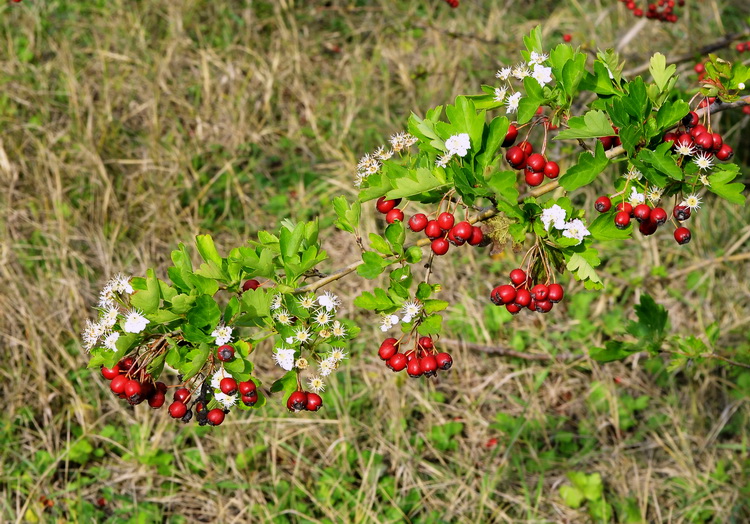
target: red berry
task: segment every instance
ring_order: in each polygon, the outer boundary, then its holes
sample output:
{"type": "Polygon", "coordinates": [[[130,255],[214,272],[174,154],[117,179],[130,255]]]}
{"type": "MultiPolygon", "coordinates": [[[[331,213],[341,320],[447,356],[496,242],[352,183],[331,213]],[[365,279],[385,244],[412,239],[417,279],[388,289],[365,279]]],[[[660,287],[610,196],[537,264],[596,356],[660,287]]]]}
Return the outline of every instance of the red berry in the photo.
{"type": "Polygon", "coordinates": [[[546,300],[548,296],[549,291],[547,286],[543,284],[538,284],[531,288],[530,293],[531,295],[537,302],[546,300]]]}
{"type": "Polygon", "coordinates": [[[230,377],[224,377],[220,382],[220,389],[224,394],[229,395],[234,395],[237,391],[237,383],[235,379],[230,377]]]}
{"type": "Polygon", "coordinates": [[[572,38],[573,37],[569,34],[564,34],[563,37],[562,36],[564,42],[571,42],[572,38]]]}
{"type": "Polygon", "coordinates": [[[506,284],[495,287],[491,293],[491,300],[495,305],[508,304],[512,303],[515,300],[517,293],[516,289],[511,285],[506,284]]]}
{"type": "Polygon", "coordinates": [[[599,137],[598,140],[602,143],[604,151],[612,148],[613,143],[613,139],[610,137],[599,137]]]}
{"type": "Polygon", "coordinates": [[[317,394],[313,392],[307,392],[307,400],[305,408],[309,411],[313,412],[317,411],[322,407],[323,403],[322,398],[317,394]]]}
{"type": "Polygon", "coordinates": [[[442,353],[438,353],[435,357],[438,369],[447,370],[452,366],[453,361],[451,355],[447,353],[443,352],[442,353]]]}
{"type": "Polygon", "coordinates": [[[235,351],[232,345],[223,345],[219,347],[218,346],[216,356],[220,361],[225,362],[231,361],[234,357],[235,351]]]}
{"type": "Polygon", "coordinates": [[[409,228],[414,232],[418,232],[423,231],[426,227],[429,221],[426,215],[422,213],[420,213],[411,217],[408,223],[409,228]]]}
{"type": "Polygon", "coordinates": [[[421,336],[418,341],[418,345],[427,350],[429,350],[434,348],[434,344],[432,338],[428,336],[421,336]]]}
{"type": "Polygon", "coordinates": [[[666,211],[662,208],[655,208],[651,210],[650,220],[656,222],[657,226],[661,225],[665,223],[668,217],[666,211]]]}
{"type": "Polygon", "coordinates": [[[564,295],[563,287],[560,284],[554,283],[548,287],[548,295],[547,297],[550,302],[555,303],[560,302],[564,295]]]}
{"type": "Polygon", "coordinates": [[[124,393],[126,384],[130,380],[124,375],[119,375],[114,377],[110,383],[110,390],[116,394],[120,394],[124,393]]]}
{"type": "Polygon", "coordinates": [[[674,237],[678,244],[683,245],[690,242],[691,238],[691,233],[689,229],[685,227],[678,227],[674,233],[674,237]]]}
{"type": "Polygon", "coordinates": [[[696,137],[695,142],[697,147],[704,151],[712,151],[714,142],[712,134],[706,132],[696,137]]]}
{"type": "Polygon", "coordinates": [[[453,228],[448,232],[449,233],[447,237],[450,243],[456,246],[460,246],[464,244],[465,243],[463,240],[459,239],[455,236],[455,232],[453,228]]]}
{"type": "Polygon", "coordinates": [[[640,204],[634,207],[633,214],[634,218],[640,223],[641,222],[648,221],[651,213],[651,208],[646,204],[640,204]]]}
{"type": "Polygon", "coordinates": [[[382,342],[380,347],[382,348],[382,347],[391,345],[397,347],[399,344],[398,340],[394,338],[387,338],[382,342]]]}
{"type": "Polygon", "coordinates": [[[158,394],[159,393],[166,394],[168,388],[167,388],[166,384],[160,381],[155,383],[155,388],[158,394]]]}
{"type": "Polygon", "coordinates": [[[520,169],[523,165],[525,163],[526,155],[522,149],[518,146],[512,146],[507,150],[506,155],[506,160],[512,167],[516,169],[520,169]]]}
{"type": "Polygon", "coordinates": [[[534,172],[539,172],[543,173],[546,164],[546,160],[544,156],[538,153],[530,154],[526,161],[527,170],[534,172]]]}
{"type": "Polygon", "coordinates": [[[429,355],[419,360],[420,365],[422,372],[426,375],[434,374],[437,369],[437,362],[434,356],[429,355]]]}
{"type": "Polygon", "coordinates": [[[722,161],[726,161],[730,159],[733,155],[733,150],[728,144],[724,143],[716,153],[717,158],[722,161]]]}
{"type": "Polygon", "coordinates": [[[174,396],[174,400],[186,403],[190,397],[190,391],[186,388],[180,388],[175,391],[174,396]]]}
{"type": "Polygon", "coordinates": [[[533,146],[528,141],[524,141],[519,144],[519,146],[524,153],[527,157],[533,153],[533,146]]]}
{"type": "Polygon", "coordinates": [[[402,371],[407,365],[407,357],[402,353],[395,353],[387,362],[387,366],[395,372],[402,371]]]}
{"type": "Polygon", "coordinates": [[[438,238],[433,240],[431,244],[431,248],[434,253],[439,256],[443,255],[447,253],[449,248],[449,243],[446,239],[442,238],[438,238]]]}
{"type": "Polygon", "coordinates": [[[456,238],[462,241],[467,241],[472,238],[473,230],[473,226],[469,222],[463,221],[457,224],[453,227],[453,231],[456,238]]]}
{"type": "Polygon", "coordinates": [[[430,220],[427,224],[424,231],[427,237],[433,240],[442,236],[443,232],[436,220],[430,220]]]}
{"type": "Polygon", "coordinates": [[[675,219],[681,222],[689,219],[691,215],[691,211],[689,207],[680,205],[676,205],[673,210],[673,215],[675,219]]]}
{"type": "Polygon", "coordinates": [[[545,313],[549,312],[552,308],[553,307],[553,303],[549,300],[543,300],[541,301],[537,300],[536,302],[535,309],[536,311],[541,313],[545,313]]]}
{"type": "Polygon", "coordinates": [[[713,144],[712,149],[717,152],[720,150],[723,145],[723,140],[722,136],[718,133],[714,133],[712,134],[712,138],[713,144]]]}
{"type": "Polygon", "coordinates": [[[707,131],[706,127],[701,124],[697,124],[699,125],[696,125],[690,129],[689,134],[694,139],[703,134],[707,132],[707,131]]]}
{"type": "Polygon", "coordinates": [[[225,414],[223,410],[218,408],[214,408],[209,411],[206,417],[208,422],[212,426],[218,426],[223,422],[225,418],[225,414]]]}
{"type": "Polygon", "coordinates": [[[663,142],[672,142],[674,143],[677,139],[679,135],[673,132],[669,132],[665,134],[663,138],[663,142]]]}
{"type": "Polygon", "coordinates": [[[166,396],[162,393],[156,393],[148,399],[148,403],[151,408],[156,409],[162,407],[166,400],[166,396]]]}
{"type": "Polygon", "coordinates": [[[251,279],[244,282],[242,288],[243,291],[253,290],[257,289],[260,285],[259,281],[255,279],[251,279]]]}
{"type": "Polygon", "coordinates": [[[559,166],[556,162],[552,161],[547,161],[544,166],[544,175],[551,179],[557,178],[560,172],[559,166]]]}
{"type": "Polygon", "coordinates": [[[258,396],[257,391],[253,391],[247,394],[243,394],[241,397],[242,403],[249,407],[250,407],[254,406],[257,402],[258,400],[258,396]]]}
{"type": "Polygon", "coordinates": [[[626,212],[629,216],[632,216],[633,210],[633,206],[628,202],[622,202],[616,205],[617,212],[618,211],[622,211],[626,212]]]}
{"type": "Polygon", "coordinates": [[[541,172],[535,172],[525,171],[525,180],[528,185],[532,187],[539,186],[543,182],[544,178],[544,174],[541,172]]]}
{"type": "Polygon", "coordinates": [[[437,221],[438,225],[440,226],[443,231],[447,231],[451,229],[454,225],[455,221],[453,214],[447,212],[443,212],[438,216],[437,221]]]}
{"type": "Polygon", "coordinates": [[[183,402],[175,400],[169,407],[168,410],[171,417],[176,418],[182,418],[187,412],[187,406],[183,402]]]}
{"type": "Polygon", "coordinates": [[[680,146],[691,147],[694,143],[694,139],[691,135],[687,133],[682,133],[684,134],[679,135],[675,142],[675,146],[680,147],[680,146]]]}
{"type": "Polygon", "coordinates": [[[123,372],[128,372],[134,364],[136,360],[132,357],[125,357],[125,358],[121,360],[118,364],[120,368],[123,372]]]}
{"type": "Polygon", "coordinates": [[[385,217],[387,223],[392,224],[397,221],[403,222],[404,214],[402,210],[398,209],[393,209],[386,213],[386,219],[385,217]]]}
{"type": "Polygon", "coordinates": [[[393,345],[385,345],[381,346],[378,352],[379,357],[383,360],[387,360],[397,353],[397,348],[393,345]]]}
{"type": "Polygon", "coordinates": [[[624,229],[628,227],[630,223],[630,214],[625,211],[620,211],[615,215],[614,222],[618,229],[624,229]]]}
{"type": "Polygon", "coordinates": [[[385,214],[392,210],[400,203],[401,199],[386,200],[384,195],[377,200],[376,204],[376,208],[380,213],[385,214]]]}
{"type": "Polygon", "coordinates": [[[297,412],[306,409],[307,399],[307,394],[302,391],[296,391],[292,393],[287,401],[287,407],[290,411],[297,412]]]}
{"type": "Polygon", "coordinates": [[[407,367],[407,372],[409,376],[413,378],[417,378],[421,376],[423,372],[422,371],[420,363],[420,359],[414,358],[408,362],[407,367]]]}
{"type": "Polygon", "coordinates": [[[113,379],[120,374],[120,370],[119,365],[115,364],[112,368],[108,368],[104,367],[101,368],[101,373],[104,378],[109,380],[113,379]]]}
{"type": "Polygon", "coordinates": [[[520,307],[527,307],[530,303],[532,299],[530,292],[526,289],[518,289],[514,300],[514,304],[520,307]]]}
{"type": "Polygon", "coordinates": [[[601,196],[596,200],[595,204],[595,208],[598,212],[603,213],[608,212],[611,208],[611,201],[609,197],[605,196],[601,196]]]}
{"type": "Polygon", "coordinates": [[[136,398],[140,397],[142,390],[140,382],[134,379],[130,379],[125,383],[124,392],[127,398],[136,398]]]}
{"type": "Polygon", "coordinates": [[[511,271],[509,276],[511,281],[514,285],[520,285],[526,282],[527,276],[525,272],[522,269],[518,268],[511,271]]]}
{"type": "Polygon", "coordinates": [[[690,111],[682,120],[683,125],[687,127],[693,127],[699,123],[699,118],[698,114],[694,111],[690,111]]]}
{"type": "Polygon", "coordinates": [[[736,50],[739,52],[744,52],[746,48],[744,43],[738,43],[736,46],[736,50]]]}
{"type": "Polygon", "coordinates": [[[253,380],[249,380],[247,381],[243,381],[239,383],[238,388],[240,394],[244,396],[256,391],[256,386],[253,380]]]}
{"type": "Polygon", "coordinates": [[[515,125],[511,124],[509,127],[502,145],[502,147],[507,147],[512,146],[516,139],[518,135],[518,131],[515,125]]]}
{"type": "Polygon", "coordinates": [[[699,63],[694,66],[694,71],[699,74],[703,73],[705,72],[705,68],[704,64],[700,63],[699,63]]]}
{"type": "Polygon", "coordinates": [[[507,311],[513,315],[517,314],[521,310],[521,306],[517,304],[513,303],[509,304],[505,305],[507,311]]]}
{"type": "Polygon", "coordinates": [[[472,233],[468,241],[469,245],[475,246],[480,245],[484,239],[484,235],[480,227],[476,226],[472,226],[472,233]]]}
{"type": "Polygon", "coordinates": [[[649,236],[653,234],[657,230],[658,224],[653,219],[649,219],[644,221],[640,223],[639,228],[640,233],[645,236],[649,236]]]}

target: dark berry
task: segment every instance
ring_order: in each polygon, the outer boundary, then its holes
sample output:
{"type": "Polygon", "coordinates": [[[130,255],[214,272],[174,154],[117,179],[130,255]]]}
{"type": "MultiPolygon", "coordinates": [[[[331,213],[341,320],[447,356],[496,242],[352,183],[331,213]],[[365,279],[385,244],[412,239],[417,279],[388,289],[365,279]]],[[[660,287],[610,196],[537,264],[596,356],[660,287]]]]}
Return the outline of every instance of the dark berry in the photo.
{"type": "Polygon", "coordinates": [[[689,229],[685,227],[678,227],[674,233],[674,237],[678,244],[683,245],[689,243],[691,239],[691,233],[689,229]]]}
{"type": "Polygon", "coordinates": [[[442,353],[438,353],[435,357],[438,369],[444,370],[448,370],[452,366],[453,360],[450,354],[444,352],[442,353]]]}
{"type": "Polygon", "coordinates": [[[502,145],[502,147],[508,147],[513,145],[518,135],[518,131],[516,127],[512,123],[509,127],[502,145]]]}
{"type": "Polygon", "coordinates": [[[639,228],[640,233],[645,236],[649,236],[653,234],[657,230],[658,224],[653,219],[649,219],[644,221],[640,223],[639,228]]]}
{"type": "Polygon", "coordinates": [[[694,111],[690,111],[682,120],[683,125],[687,127],[693,127],[699,123],[699,118],[698,114],[694,111]]]}
{"type": "Polygon", "coordinates": [[[691,215],[691,211],[689,207],[681,205],[676,205],[673,210],[673,215],[675,219],[681,222],[689,219],[691,215]]]}
{"type": "Polygon", "coordinates": [[[234,357],[235,351],[232,345],[223,345],[217,348],[217,357],[220,361],[225,362],[231,361],[234,357]]]}
{"type": "Polygon", "coordinates": [[[244,282],[242,288],[243,291],[253,290],[257,289],[260,285],[259,281],[255,279],[251,279],[244,282]]]}
{"type": "Polygon", "coordinates": [[[166,396],[162,393],[156,393],[148,399],[148,403],[151,408],[156,409],[162,407],[166,400],[166,396]]]}
{"type": "Polygon", "coordinates": [[[287,401],[287,407],[290,411],[297,412],[306,409],[307,399],[307,394],[302,391],[296,391],[292,393],[287,401]]]}

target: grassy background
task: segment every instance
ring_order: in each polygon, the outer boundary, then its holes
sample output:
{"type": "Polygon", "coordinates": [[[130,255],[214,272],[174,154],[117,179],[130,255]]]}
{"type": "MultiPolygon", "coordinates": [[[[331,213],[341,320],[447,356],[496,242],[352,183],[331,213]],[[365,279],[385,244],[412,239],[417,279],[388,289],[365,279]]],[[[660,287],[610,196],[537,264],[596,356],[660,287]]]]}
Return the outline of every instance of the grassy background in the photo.
{"type": "MultiPolygon", "coordinates": [[[[566,33],[587,50],[618,45],[631,66],[640,65],[653,51],[679,56],[741,26],[749,11],[737,1],[691,1],[676,25],[636,21],[619,2],[586,0],[503,2],[492,0],[463,1],[456,11],[440,1],[241,1],[26,0],[0,5],[0,326],[0,460],[0,521],[339,522],[584,522],[596,515],[593,501],[571,509],[559,494],[571,471],[602,475],[602,496],[620,522],[745,522],[750,519],[748,462],[749,373],[703,365],[669,373],[659,359],[601,366],[586,359],[575,364],[518,361],[452,346],[456,366],[438,380],[413,380],[389,373],[376,356],[374,318],[358,317],[365,329],[353,358],[331,382],[321,413],[291,416],[274,402],[253,417],[230,416],[219,429],[184,426],[144,406],[132,408],[112,398],[99,374],[86,369],[77,337],[103,282],[119,270],[142,275],[151,266],[164,276],[172,247],[208,231],[225,251],[286,217],[332,223],[330,197],[356,194],[351,184],[357,158],[403,128],[410,110],[419,113],[492,81],[497,67],[517,60],[521,36],[541,21],[549,45],[566,33]]],[[[435,268],[450,307],[450,337],[533,352],[581,352],[621,332],[643,288],[669,308],[674,333],[699,335],[714,321],[721,327],[720,346],[731,356],[748,352],[749,290],[746,258],[730,264],[711,263],[714,256],[748,252],[750,211],[709,201],[693,223],[694,241],[681,250],[667,237],[636,239],[605,249],[607,290],[595,293],[580,290],[552,313],[508,319],[487,303],[488,286],[517,264],[518,254],[463,251],[435,268]]],[[[719,126],[739,152],[748,147],[747,116],[723,114],[719,126]]],[[[333,261],[354,261],[357,250],[349,238],[327,227],[323,239],[333,261]]],[[[333,285],[352,316],[351,301],[364,284],[353,277],[333,285]]],[[[270,360],[259,360],[260,377],[276,375],[270,360]]],[[[694,80],[691,63],[685,63],[685,88],[694,80]]],[[[590,209],[593,193],[579,196],[590,209]]],[[[370,211],[368,228],[379,227],[370,211]]]]}

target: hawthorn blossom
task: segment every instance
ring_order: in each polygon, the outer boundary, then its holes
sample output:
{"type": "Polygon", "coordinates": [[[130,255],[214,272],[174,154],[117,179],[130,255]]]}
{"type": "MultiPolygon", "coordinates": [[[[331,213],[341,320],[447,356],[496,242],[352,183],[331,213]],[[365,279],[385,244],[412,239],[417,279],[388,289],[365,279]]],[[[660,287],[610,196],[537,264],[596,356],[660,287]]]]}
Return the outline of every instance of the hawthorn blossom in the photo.
{"type": "Polygon", "coordinates": [[[116,324],[119,314],[119,310],[115,307],[111,307],[104,311],[99,323],[106,329],[111,329],[116,324]]]}
{"type": "Polygon", "coordinates": [[[332,293],[326,290],[322,296],[318,297],[317,302],[329,312],[336,309],[341,303],[340,299],[332,293]]]}
{"type": "Polygon", "coordinates": [[[84,349],[88,351],[94,347],[97,343],[99,339],[104,333],[104,329],[101,324],[92,322],[91,320],[87,320],[85,328],[81,335],[83,340],[83,345],[84,349]]]}
{"type": "Polygon", "coordinates": [[[700,182],[705,186],[710,187],[710,182],[708,179],[707,175],[703,174],[701,174],[699,178],[700,182]]]}
{"type": "Polygon", "coordinates": [[[711,154],[704,152],[700,152],[692,161],[698,166],[700,170],[709,170],[713,165],[713,159],[711,154]]]}
{"type": "Polygon", "coordinates": [[[445,145],[448,151],[449,155],[456,155],[460,157],[465,157],[471,147],[470,138],[467,133],[460,133],[452,136],[446,140],[445,145]]]}
{"type": "Polygon", "coordinates": [[[534,67],[532,75],[531,75],[542,87],[551,82],[552,78],[551,73],[552,69],[539,64],[535,64],[534,67]]]}
{"type": "Polygon", "coordinates": [[[309,389],[315,393],[319,393],[325,391],[325,384],[320,376],[312,376],[308,381],[309,389]]]}
{"type": "Polygon", "coordinates": [[[327,358],[332,360],[337,363],[347,358],[347,353],[341,348],[337,347],[333,347],[327,358]]]}
{"type": "Polygon", "coordinates": [[[700,205],[702,202],[698,194],[691,194],[685,198],[685,200],[679,205],[685,206],[689,208],[693,211],[700,209],[700,205]]]}
{"type": "Polygon", "coordinates": [[[626,180],[632,181],[636,180],[640,180],[642,177],[642,173],[636,168],[632,166],[631,166],[624,176],[626,180]]]}
{"type": "Polygon", "coordinates": [[[126,315],[124,324],[122,326],[124,332],[131,333],[138,333],[142,332],[150,321],[143,316],[142,313],[135,309],[131,309],[126,315]]]}
{"type": "Polygon", "coordinates": [[[645,203],[645,194],[639,193],[635,187],[631,187],[631,194],[629,200],[630,204],[634,206],[645,203]]]}
{"type": "Polygon", "coordinates": [[[282,348],[277,348],[273,355],[273,359],[277,365],[286,371],[290,371],[294,366],[295,361],[294,356],[295,350],[281,347],[282,348]]]}
{"type": "Polygon", "coordinates": [[[280,294],[276,294],[272,299],[270,304],[270,308],[272,311],[276,310],[280,308],[282,304],[282,295],[280,294]]]}
{"type": "Polygon", "coordinates": [[[315,315],[314,319],[315,323],[322,327],[328,325],[332,321],[332,317],[327,311],[321,310],[315,315]]]}
{"type": "Polygon", "coordinates": [[[103,346],[107,349],[113,351],[117,351],[116,343],[120,336],[120,333],[116,332],[112,332],[104,338],[103,346]]]}
{"type": "Polygon", "coordinates": [[[494,100],[497,102],[502,103],[504,100],[506,96],[507,92],[507,88],[503,87],[504,88],[495,88],[494,91],[494,100]]]}
{"type": "Polygon", "coordinates": [[[337,368],[337,363],[329,358],[328,358],[320,362],[319,367],[320,371],[320,375],[324,377],[328,376],[337,368]]]}
{"type": "Polygon", "coordinates": [[[522,63],[513,68],[512,72],[512,76],[519,80],[523,80],[526,77],[530,75],[530,71],[526,64],[522,63]]]}
{"type": "Polygon", "coordinates": [[[506,114],[513,113],[517,111],[520,100],[522,96],[520,92],[516,92],[508,97],[507,101],[506,114]]]}
{"type": "Polygon", "coordinates": [[[393,156],[394,152],[390,149],[386,150],[384,146],[381,146],[375,150],[372,155],[374,157],[381,162],[389,159],[393,156]]]}
{"type": "Polygon", "coordinates": [[[693,144],[686,142],[679,142],[678,140],[676,150],[678,154],[685,156],[693,156],[696,150],[693,144]]]}
{"type": "Polygon", "coordinates": [[[566,211],[558,205],[556,204],[551,207],[544,210],[541,216],[541,221],[543,224],[546,231],[549,231],[550,225],[553,225],[558,231],[565,228],[566,211]]]}
{"type": "Polygon", "coordinates": [[[303,357],[301,357],[296,360],[294,364],[294,367],[300,370],[308,369],[309,365],[309,364],[308,360],[303,357]]]}
{"type": "Polygon", "coordinates": [[[211,334],[211,336],[215,337],[215,342],[218,346],[222,346],[229,343],[231,341],[233,328],[220,323],[214,330],[211,334]]]}
{"type": "Polygon", "coordinates": [[[512,71],[512,67],[504,67],[497,71],[495,77],[505,81],[510,77],[512,71]]]}
{"type": "Polygon", "coordinates": [[[303,327],[296,329],[294,337],[299,343],[304,343],[310,340],[310,333],[308,329],[303,327]]]}
{"type": "Polygon", "coordinates": [[[298,302],[301,307],[308,310],[314,307],[315,306],[316,298],[312,295],[306,295],[302,297],[301,297],[298,302]]]}
{"type": "Polygon", "coordinates": [[[222,392],[214,392],[214,398],[221,404],[226,408],[231,408],[236,403],[237,399],[237,395],[228,395],[222,392]]]}
{"type": "Polygon", "coordinates": [[[211,383],[211,387],[215,389],[220,389],[220,383],[222,379],[227,378],[233,378],[232,374],[221,367],[212,375],[211,383]]]}
{"type": "Polygon", "coordinates": [[[451,160],[453,155],[451,154],[447,154],[442,156],[438,156],[436,159],[436,166],[439,167],[445,168],[450,160],[451,160]]]}
{"type": "Polygon", "coordinates": [[[646,194],[646,198],[652,203],[656,203],[660,201],[663,193],[663,189],[656,187],[651,187],[646,194]]]}
{"type": "Polygon", "coordinates": [[[334,322],[331,330],[334,337],[339,338],[344,337],[346,334],[346,328],[340,321],[336,320],[334,322]]]}
{"type": "Polygon", "coordinates": [[[292,321],[292,317],[290,313],[286,309],[282,308],[277,311],[274,315],[275,320],[283,325],[291,325],[292,321]]]}
{"type": "Polygon", "coordinates": [[[420,313],[422,309],[422,305],[416,301],[408,301],[404,303],[401,311],[403,315],[402,322],[407,323],[411,322],[415,316],[416,316],[420,313]]]}
{"type": "Polygon", "coordinates": [[[562,236],[578,240],[578,245],[582,241],[584,237],[590,235],[590,233],[583,222],[579,219],[574,219],[564,225],[562,236]]]}
{"type": "Polygon", "coordinates": [[[381,324],[381,331],[385,332],[392,328],[396,324],[399,322],[399,317],[395,315],[384,315],[381,324]]]}
{"type": "Polygon", "coordinates": [[[533,50],[530,54],[529,66],[535,65],[540,65],[544,63],[549,57],[546,53],[538,53],[533,50]]]}

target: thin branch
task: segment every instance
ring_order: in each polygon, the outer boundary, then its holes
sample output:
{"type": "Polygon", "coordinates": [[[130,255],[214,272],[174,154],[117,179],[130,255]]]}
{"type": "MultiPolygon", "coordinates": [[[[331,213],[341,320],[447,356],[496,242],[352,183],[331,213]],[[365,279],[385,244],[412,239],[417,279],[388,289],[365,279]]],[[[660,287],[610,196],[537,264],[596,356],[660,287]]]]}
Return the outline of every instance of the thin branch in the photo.
{"type": "Polygon", "coordinates": [[[455,347],[465,347],[471,350],[502,356],[506,356],[531,361],[549,361],[553,360],[562,361],[573,361],[585,358],[585,355],[566,353],[561,353],[556,355],[552,355],[541,353],[527,353],[517,351],[500,346],[493,346],[445,338],[441,337],[439,341],[443,344],[455,347]]]}

